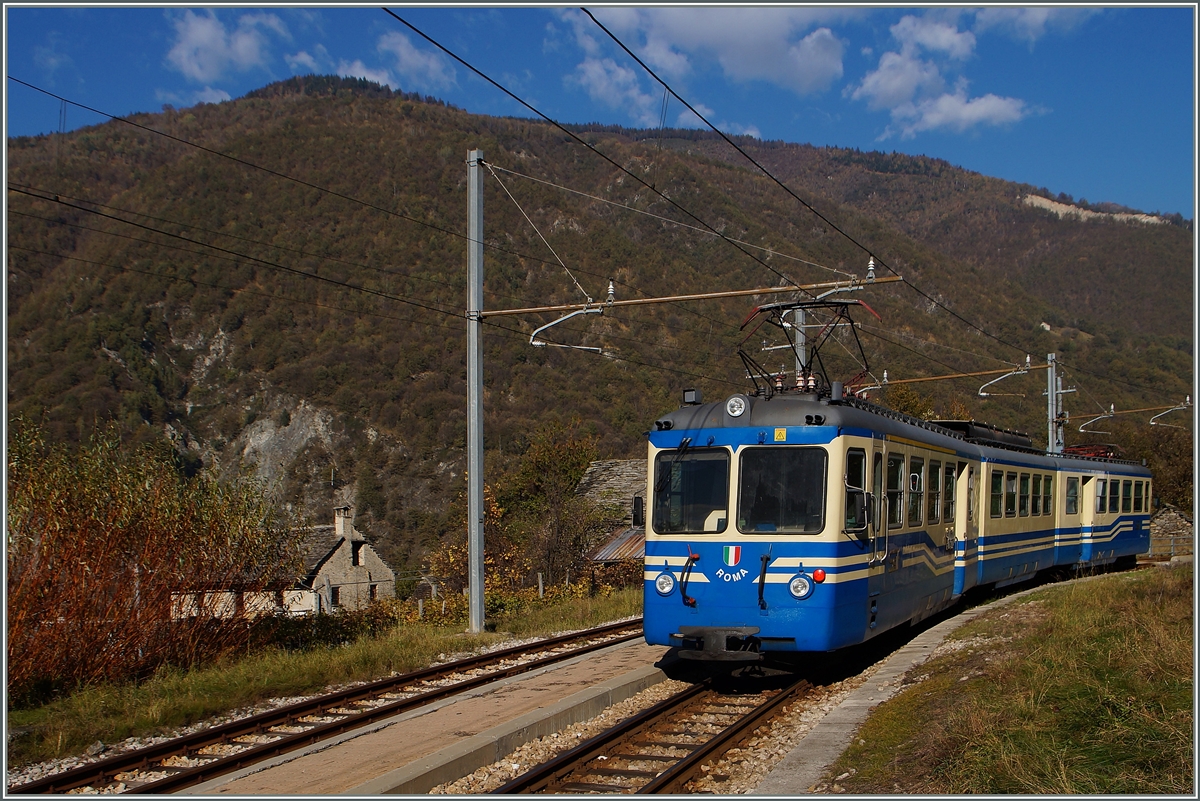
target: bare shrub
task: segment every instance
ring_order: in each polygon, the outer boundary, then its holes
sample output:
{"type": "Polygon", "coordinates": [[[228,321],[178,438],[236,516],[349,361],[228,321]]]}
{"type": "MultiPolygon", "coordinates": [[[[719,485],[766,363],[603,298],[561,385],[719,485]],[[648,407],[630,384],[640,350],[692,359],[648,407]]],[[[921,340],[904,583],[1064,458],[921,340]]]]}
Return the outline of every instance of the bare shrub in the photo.
{"type": "Polygon", "coordinates": [[[164,664],[191,665],[246,647],[250,629],[235,599],[289,585],[300,571],[298,536],[281,523],[261,487],[250,481],[222,482],[204,472],[189,478],[182,476],[169,449],[159,446],[123,447],[114,429],[99,431],[81,448],[47,444],[37,426],[16,419],[8,443],[7,618],[8,692],[10,703],[34,702],[71,686],[139,678],[164,664]],[[193,614],[180,615],[179,599],[184,592],[201,600],[193,614]]]}

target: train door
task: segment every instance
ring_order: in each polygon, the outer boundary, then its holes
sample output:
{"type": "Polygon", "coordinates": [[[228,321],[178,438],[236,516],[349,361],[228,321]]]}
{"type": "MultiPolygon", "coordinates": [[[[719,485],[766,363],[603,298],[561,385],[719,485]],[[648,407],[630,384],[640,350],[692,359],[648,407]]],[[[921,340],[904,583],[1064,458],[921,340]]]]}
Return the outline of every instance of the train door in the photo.
{"type": "MultiPolygon", "coordinates": [[[[954,500],[954,528],[955,562],[954,594],[959,595],[977,584],[978,534],[977,475],[981,465],[960,461],[957,464],[957,474],[954,485],[956,496],[954,500]]],[[[951,486],[948,480],[947,489],[951,486]]]]}
{"type": "Polygon", "coordinates": [[[881,448],[872,452],[871,472],[872,512],[869,528],[870,544],[870,553],[868,561],[868,636],[878,625],[879,604],[884,586],[886,566],[885,559],[887,552],[887,505],[884,491],[884,454],[881,448]]]}
{"type": "Polygon", "coordinates": [[[870,528],[871,552],[869,562],[874,563],[881,561],[886,555],[887,550],[886,505],[885,496],[883,490],[883,481],[884,477],[883,462],[884,456],[881,450],[876,450],[873,454],[871,477],[872,483],[872,494],[874,505],[870,528]]]}

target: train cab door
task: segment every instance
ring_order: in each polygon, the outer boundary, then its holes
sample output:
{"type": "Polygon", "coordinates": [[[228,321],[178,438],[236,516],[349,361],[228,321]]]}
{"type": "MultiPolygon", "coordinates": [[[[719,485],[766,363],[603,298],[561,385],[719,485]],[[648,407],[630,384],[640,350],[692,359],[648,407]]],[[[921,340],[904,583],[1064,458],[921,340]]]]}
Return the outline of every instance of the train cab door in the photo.
{"type": "Polygon", "coordinates": [[[884,472],[883,462],[884,458],[882,450],[875,450],[872,456],[871,479],[872,495],[874,507],[870,525],[870,563],[875,564],[883,561],[887,553],[886,497],[883,490],[884,472]]]}
{"type": "Polygon", "coordinates": [[[872,512],[869,525],[869,537],[867,619],[867,637],[877,627],[880,608],[881,595],[884,590],[886,581],[887,531],[887,502],[884,490],[884,454],[882,448],[877,446],[872,452],[870,473],[872,498],[872,512]]]}
{"type": "Polygon", "coordinates": [[[958,596],[978,583],[978,497],[977,486],[981,464],[959,461],[955,480],[954,519],[954,546],[955,550],[954,575],[954,594],[958,596]]]}

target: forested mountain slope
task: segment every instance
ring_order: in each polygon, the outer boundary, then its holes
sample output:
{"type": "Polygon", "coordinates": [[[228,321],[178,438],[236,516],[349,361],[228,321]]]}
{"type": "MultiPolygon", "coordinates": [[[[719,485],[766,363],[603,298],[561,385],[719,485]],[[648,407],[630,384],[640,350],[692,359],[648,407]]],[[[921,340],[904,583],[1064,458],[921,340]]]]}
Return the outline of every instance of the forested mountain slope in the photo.
{"type": "MultiPolygon", "coordinates": [[[[466,152],[478,147],[495,170],[485,187],[485,309],[582,302],[584,292],[602,303],[611,276],[619,299],[719,291],[865,276],[868,255],[709,139],[691,134],[655,139],[655,132],[576,128],[587,145],[542,122],[484,117],[352,79],[309,78],[275,84],[234,101],[129,118],[66,134],[8,140],[8,411],[42,422],[56,439],[77,439],[110,418],[134,438],[171,438],[184,468],[244,465],[275,485],[284,501],[321,523],[335,503],[356,503],[359,523],[398,567],[417,560],[439,535],[456,528],[450,502],[462,494],[465,456],[466,152]],[[676,208],[598,156],[599,151],[669,196],[676,208]]],[[[1180,401],[1191,388],[1192,231],[1185,226],[1078,223],[1021,205],[1022,188],[927,160],[743,141],[801,196],[944,308],[903,284],[878,285],[853,294],[881,315],[856,314],[872,373],[897,378],[997,368],[1058,352],[1084,393],[1069,398],[1072,409],[1145,407],[1180,401]],[[905,170],[867,167],[905,159],[905,170]]],[[[555,315],[492,318],[485,330],[485,422],[489,471],[521,453],[540,425],[576,419],[599,439],[602,458],[633,458],[644,452],[643,431],[690,386],[715,399],[746,388],[739,326],[752,306],[788,297],[765,295],[734,300],[622,308],[576,318],[546,336],[555,341],[601,347],[605,354],[529,346],[529,334],[555,315]]],[[[1035,372],[1004,397],[978,398],[972,380],[921,385],[943,414],[956,399],[976,417],[1044,436],[1044,373],[1035,372]]],[[[857,373],[850,333],[842,332],[825,356],[835,379],[857,373]]],[[[768,368],[787,364],[779,352],[760,352],[747,345],[768,368]]]]}

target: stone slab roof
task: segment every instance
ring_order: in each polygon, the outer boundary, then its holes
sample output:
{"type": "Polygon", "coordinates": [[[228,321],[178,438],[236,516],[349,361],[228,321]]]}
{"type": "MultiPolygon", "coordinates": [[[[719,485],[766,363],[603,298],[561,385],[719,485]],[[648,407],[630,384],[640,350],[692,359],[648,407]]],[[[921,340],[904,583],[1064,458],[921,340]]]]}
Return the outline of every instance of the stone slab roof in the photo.
{"type": "Polygon", "coordinates": [[[635,460],[603,460],[593,462],[585,473],[576,489],[576,494],[588,498],[598,505],[620,514],[624,526],[632,525],[632,505],[634,496],[644,496],[646,489],[646,462],[643,458],[635,460]]]}

